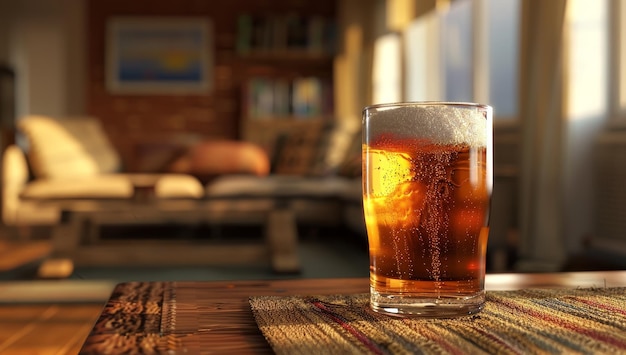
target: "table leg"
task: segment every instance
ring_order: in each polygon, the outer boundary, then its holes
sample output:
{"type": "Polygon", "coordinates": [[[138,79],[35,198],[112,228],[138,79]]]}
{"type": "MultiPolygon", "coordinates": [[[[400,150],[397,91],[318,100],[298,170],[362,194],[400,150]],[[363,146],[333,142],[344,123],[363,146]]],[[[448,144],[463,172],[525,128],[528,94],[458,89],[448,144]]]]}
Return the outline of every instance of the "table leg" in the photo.
{"type": "Polygon", "coordinates": [[[86,220],[76,213],[72,213],[65,211],[62,213],[60,222],[52,228],[52,233],[51,240],[52,248],[51,257],[43,261],[38,270],[38,276],[42,278],[65,278],[71,275],[73,271],[73,263],[72,256],[77,250],[81,241],[82,231],[86,220]]]}
{"type": "Polygon", "coordinates": [[[53,228],[52,239],[53,255],[64,256],[69,256],[76,251],[80,244],[83,232],[88,222],[87,217],[78,212],[64,212],[61,219],[60,223],[53,228]]]}
{"type": "Polygon", "coordinates": [[[268,219],[266,223],[266,237],[270,250],[271,263],[274,270],[279,273],[300,273],[300,264],[298,256],[298,241],[296,221],[293,212],[286,209],[276,209],[269,212],[268,219]]]}

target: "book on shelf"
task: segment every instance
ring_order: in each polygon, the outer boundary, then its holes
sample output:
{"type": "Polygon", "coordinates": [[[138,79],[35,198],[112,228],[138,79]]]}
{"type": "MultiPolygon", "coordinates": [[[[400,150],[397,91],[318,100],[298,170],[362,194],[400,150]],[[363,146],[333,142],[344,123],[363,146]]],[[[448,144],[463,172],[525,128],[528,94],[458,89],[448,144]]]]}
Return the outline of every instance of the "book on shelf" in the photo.
{"type": "Polygon", "coordinates": [[[290,103],[291,89],[289,80],[284,79],[275,79],[272,86],[273,92],[273,110],[275,115],[281,117],[286,117],[290,115],[291,108],[290,103]]]}
{"type": "Polygon", "coordinates": [[[301,120],[322,117],[332,115],[334,109],[332,101],[332,85],[329,80],[316,77],[301,77],[290,80],[279,78],[255,77],[247,81],[244,94],[244,102],[246,106],[244,111],[249,119],[297,119],[301,120]]]}
{"type": "Polygon", "coordinates": [[[236,44],[236,48],[238,52],[244,54],[249,52],[251,48],[252,40],[252,33],[253,29],[252,18],[249,14],[243,14],[238,17],[237,30],[236,44]]]}
{"type": "Polygon", "coordinates": [[[248,81],[246,91],[246,98],[248,110],[248,116],[251,118],[261,118],[273,116],[273,101],[274,103],[273,91],[269,89],[271,84],[270,80],[263,78],[254,78],[248,81]]]}
{"type": "Polygon", "coordinates": [[[307,42],[306,40],[307,49],[314,52],[323,52],[328,51],[326,40],[327,30],[326,28],[328,25],[325,19],[318,16],[314,16],[308,19],[308,23],[306,27],[307,31],[307,42]]]}
{"type": "Polygon", "coordinates": [[[322,109],[322,89],[321,82],[319,79],[312,77],[302,77],[294,80],[293,85],[292,104],[294,117],[299,118],[304,118],[320,116],[322,109]]]}

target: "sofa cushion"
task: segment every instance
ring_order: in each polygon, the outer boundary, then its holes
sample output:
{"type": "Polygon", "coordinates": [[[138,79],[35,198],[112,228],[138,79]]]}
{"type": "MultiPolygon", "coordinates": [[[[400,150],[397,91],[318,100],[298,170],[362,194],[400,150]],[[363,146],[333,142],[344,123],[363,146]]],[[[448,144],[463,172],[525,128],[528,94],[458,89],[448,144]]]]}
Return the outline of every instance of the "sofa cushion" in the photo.
{"type": "Polygon", "coordinates": [[[272,175],[264,177],[234,175],[221,177],[207,185],[206,196],[210,198],[239,197],[284,197],[291,198],[295,197],[316,198],[338,198],[349,183],[349,179],[338,177],[326,177],[322,178],[314,177],[306,177],[279,175],[272,175]]]}
{"type": "Polygon", "coordinates": [[[201,184],[192,176],[177,174],[102,174],[90,177],[67,179],[38,179],[28,184],[22,192],[22,197],[30,199],[65,199],[132,198],[135,186],[155,185],[155,196],[159,198],[199,198],[203,196],[204,190],[201,184]]]}
{"type": "Polygon", "coordinates": [[[119,174],[104,174],[87,177],[66,179],[37,179],[28,184],[22,192],[22,197],[30,199],[69,199],[92,198],[130,198],[133,194],[133,186],[127,176],[119,174]]]}
{"type": "Polygon", "coordinates": [[[205,190],[202,184],[193,176],[185,174],[176,174],[173,173],[169,174],[155,174],[158,178],[155,187],[156,197],[161,198],[194,198],[198,199],[204,197],[205,190]]]}
{"type": "Polygon", "coordinates": [[[340,224],[343,216],[342,211],[341,191],[350,183],[349,179],[334,177],[308,177],[277,175],[272,175],[265,177],[258,177],[257,176],[225,176],[217,178],[207,185],[206,197],[212,201],[212,205],[219,206],[223,214],[228,214],[243,208],[247,210],[275,208],[279,206],[286,207],[293,212],[298,223],[310,224],[316,226],[340,224]]]}
{"type": "Polygon", "coordinates": [[[89,117],[69,119],[55,119],[44,116],[28,116],[18,121],[18,128],[26,135],[29,144],[28,155],[35,178],[63,179],[92,176],[104,173],[112,173],[118,171],[120,166],[120,159],[105,134],[98,120],[89,117]]]}
{"type": "Polygon", "coordinates": [[[351,138],[342,160],[338,164],[336,173],[342,176],[354,178],[360,178],[362,174],[362,145],[361,130],[358,130],[351,138]]]}

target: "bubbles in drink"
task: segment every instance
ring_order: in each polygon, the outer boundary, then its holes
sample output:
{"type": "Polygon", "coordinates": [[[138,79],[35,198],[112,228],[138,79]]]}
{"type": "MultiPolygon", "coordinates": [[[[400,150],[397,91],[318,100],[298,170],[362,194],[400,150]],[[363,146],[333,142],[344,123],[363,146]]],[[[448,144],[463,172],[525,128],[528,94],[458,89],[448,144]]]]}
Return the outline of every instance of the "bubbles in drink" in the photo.
{"type": "Polygon", "coordinates": [[[471,148],[466,144],[440,144],[422,139],[401,138],[389,135],[381,135],[377,140],[364,147],[364,153],[366,173],[371,175],[364,190],[364,203],[370,248],[372,275],[384,285],[390,284],[391,280],[398,280],[407,285],[429,282],[437,289],[445,287],[449,282],[465,282],[469,291],[479,287],[478,283],[484,270],[475,267],[483,264],[486,240],[489,188],[486,183],[486,148],[471,148]]]}

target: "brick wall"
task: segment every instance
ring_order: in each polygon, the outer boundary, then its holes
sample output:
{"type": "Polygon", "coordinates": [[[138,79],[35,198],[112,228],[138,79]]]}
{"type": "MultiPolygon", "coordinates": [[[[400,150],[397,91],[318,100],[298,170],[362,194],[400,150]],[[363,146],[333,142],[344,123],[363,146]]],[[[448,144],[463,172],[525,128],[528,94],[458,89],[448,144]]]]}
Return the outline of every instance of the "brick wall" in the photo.
{"type": "Polygon", "coordinates": [[[248,73],[259,69],[251,66],[249,62],[239,60],[235,51],[236,28],[238,16],[242,13],[277,13],[291,11],[332,15],[335,7],[334,0],[229,0],[225,1],[199,0],[89,0],[87,7],[87,72],[86,96],[88,113],[99,118],[112,141],[120,153],[127,168],[133,170],[138,163],[138,151],[146,151],[140,146],[168,140],[175,136],[195,134],[208,138],[222,138],[239,139],[242,84],[248,73]],[[116,16],[205,16],[212,20],[214,40],[213,59],[213,85],[211,91],[201,95],[114,95],[108,92],[105,86],[105,31],[107,20],[116,16]]]}

